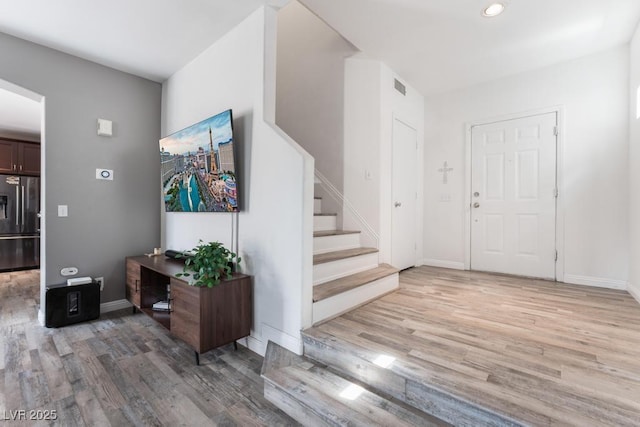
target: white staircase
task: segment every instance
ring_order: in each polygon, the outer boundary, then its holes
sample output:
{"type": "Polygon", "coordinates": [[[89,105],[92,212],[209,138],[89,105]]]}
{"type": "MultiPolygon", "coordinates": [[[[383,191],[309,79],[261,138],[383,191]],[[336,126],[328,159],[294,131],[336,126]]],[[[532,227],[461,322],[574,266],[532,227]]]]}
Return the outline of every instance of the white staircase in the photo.
{"type": "Polygon", "coordinates": [[[361,243],[361,232],[357,230],[337,230],[337,214],[323,212],[321,198],[315,197],[314,202],[314,217],[313,318],[313,324],[332,318],[392,291],[398,288],[399,284],[398,270],[387,264],[379,264],[378,248],[363,247],[361,243]]]}

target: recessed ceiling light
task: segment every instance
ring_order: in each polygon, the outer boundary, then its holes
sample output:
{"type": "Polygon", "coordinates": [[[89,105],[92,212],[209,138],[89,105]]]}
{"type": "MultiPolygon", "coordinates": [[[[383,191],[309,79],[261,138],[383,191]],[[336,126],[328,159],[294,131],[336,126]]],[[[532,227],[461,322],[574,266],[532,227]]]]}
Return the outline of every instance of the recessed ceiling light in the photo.
{"type": "Polygon", "coordinates": [[[493,3],[485,8],[482,12],[483,16],[488,17],[492,17],[496,16],[500,14],[504,11],[505,7],[504,4],[500,3],[493,3]]]}

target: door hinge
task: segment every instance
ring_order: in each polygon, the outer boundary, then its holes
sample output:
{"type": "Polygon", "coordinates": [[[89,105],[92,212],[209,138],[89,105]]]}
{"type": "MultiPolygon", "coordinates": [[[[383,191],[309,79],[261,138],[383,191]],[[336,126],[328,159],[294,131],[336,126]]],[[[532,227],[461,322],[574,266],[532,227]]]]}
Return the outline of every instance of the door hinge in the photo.
{"type": "Polygon", "coordinates": [[[558,259],[558,252],[556,249],[555,254],[555,261],[559,260],[558,259]]]}
{"type": "Polygon", "coordinates": [[[558,136],[559,135],[559,131],[558,126],[554,126],[553,132],[554,134],[554,136],[558,136]]]}
{"type": "Polygon", "coordinates": [[[559,194],[558,188],[556,188],[558,187],[554,188],[553,193],[554,197],[557,198],[559,194]]]}

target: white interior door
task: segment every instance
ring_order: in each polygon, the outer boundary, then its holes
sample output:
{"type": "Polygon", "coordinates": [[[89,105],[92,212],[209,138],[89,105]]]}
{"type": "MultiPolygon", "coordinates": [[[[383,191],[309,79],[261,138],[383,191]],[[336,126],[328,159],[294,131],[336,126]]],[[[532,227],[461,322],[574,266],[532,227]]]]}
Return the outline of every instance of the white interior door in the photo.
{"type": "Polygon", "coordinates": [[[398,119],[394,118],[393,128],[392,155],[392,196],[393,200],[392,215],[392,233],[391,264],[395,267],[401,269],[412,267],[416,265],[416,223],[417,201],[417,130],[398,119]]]}
{"type": "Polygon", "coordinates": [[[471,269],[534,277],[555,279],[556,250],[555,245],[556,201],[556,160],[557,122],[556,113],[543,114],[472,127],[471,158],[472,176],[471,193],[471,269]]]}

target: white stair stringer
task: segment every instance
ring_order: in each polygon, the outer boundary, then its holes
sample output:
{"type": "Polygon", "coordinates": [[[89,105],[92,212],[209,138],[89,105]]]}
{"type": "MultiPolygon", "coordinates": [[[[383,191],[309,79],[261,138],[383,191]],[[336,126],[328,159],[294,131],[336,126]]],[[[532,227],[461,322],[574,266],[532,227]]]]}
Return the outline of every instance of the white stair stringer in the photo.
{"type": "Polygon", "coordinates": [[[335,230],[337,226],[337,215],[314,215],[314,228],[313,226],[314,231],[326,231],[335,230]]]}
{"type": "Polygon", "coordinates": [[[353,249],[361,247],[360,233],[350,233],[346,234],[342,234],[319,236],[314,237],[313,242],[313,253],[316,254],[326,253],[339,250],[353,249]]]}
{"type": "Polygon", "coordinates": [[[378,266],[378,253],[377,252],[341,259],[335,261],[313,265],[313,284],[316,285],[374,268],[378,266]]]}
{"type": "Polygon", "coordinates": [[[398,289],[399,285],[399,277],[398,272],[342,293],[333,296],[314,303],[312,311],[313,320],[313,324],[335,317],[355,308],[394,290],[398,289]]]}

